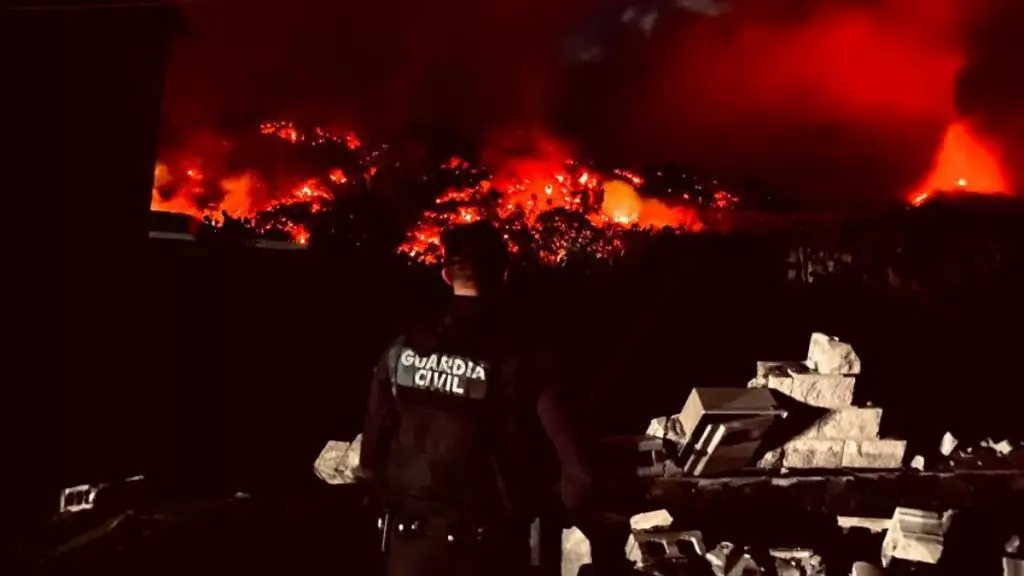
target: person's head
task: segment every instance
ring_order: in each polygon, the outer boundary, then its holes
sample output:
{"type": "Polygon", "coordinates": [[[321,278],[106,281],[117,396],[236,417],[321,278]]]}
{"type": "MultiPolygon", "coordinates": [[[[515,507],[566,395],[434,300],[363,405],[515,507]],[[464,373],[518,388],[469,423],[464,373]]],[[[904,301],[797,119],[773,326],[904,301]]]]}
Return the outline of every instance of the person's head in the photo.
{"type": "Polygon", "coordinates": [[[491,292],[503,283],[508,265],[509,254],[502,235],[494,226],[486,222],[479,221],[471,224],[461,225],[445,230],[440,237],[443,251],[442,276],[457,295],[474,296],[491,292]]]}

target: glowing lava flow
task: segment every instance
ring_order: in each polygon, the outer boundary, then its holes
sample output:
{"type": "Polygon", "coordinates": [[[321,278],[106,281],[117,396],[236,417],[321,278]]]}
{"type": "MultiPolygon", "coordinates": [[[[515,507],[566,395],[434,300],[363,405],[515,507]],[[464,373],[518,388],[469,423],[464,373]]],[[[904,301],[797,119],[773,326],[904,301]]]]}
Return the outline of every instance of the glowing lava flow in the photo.
{"type": "Polygon", "coordinates": [[[912,205],[919,206],[931,199],[938,193],[1004,194],[1008,191],[1007,183],[994,153],[973,133],[965,122],[958,122],[950,125],[947,129],[930,173],[924,180],[908,197],[912,205]]]}
{"type": "MultiPolygon", "coordinates": [[[[513,146],[496,146],[490,170],[457,157],[441,164],[437,190],[443,190],[410,231],[398,251],[426,263],[437,261],[441,231],[453,225],[485,219],[501,228],[513,253],[529,252],[547,264],[562,264],[577,256],[608,258],[622,252],[626,232],[643,229],[694,232],[704,229],[698,210],[730,210],[739,200],[710,182],[707,199],[695,193],[704,189],[695,178],[668,202],[640,195],[645,179],[625,169],[603,173],[591,166],[566,159],[565,148],[546,137],[539,137],[529,151],[513,146]]],[[[237,149],[224,139],[209,151],[187,150],[174,153],[156,165],[151,209],[193,215],[215,228],[229,228],[261,236],[286,236],[303,245],[310,241],[313,220],[327,222],[318,216],[336,207],[335,197],[346,193],[354,182],[370,184],[378,170],[402,165],[385,144],[367,146],[352,132],[334,133],[318,127],[306,133],[291,122],[283,121],[260,124],[259,133],[273,142],[283,141],[300,154],[318,146],[313,177],[274,178],[272,170],[255,168],[227,171],[224,166],[252,166],[237,157],[226,158],[223,151],[237,149]]],[[[424,182],[432,176],[421,174],[424,182]]]]}

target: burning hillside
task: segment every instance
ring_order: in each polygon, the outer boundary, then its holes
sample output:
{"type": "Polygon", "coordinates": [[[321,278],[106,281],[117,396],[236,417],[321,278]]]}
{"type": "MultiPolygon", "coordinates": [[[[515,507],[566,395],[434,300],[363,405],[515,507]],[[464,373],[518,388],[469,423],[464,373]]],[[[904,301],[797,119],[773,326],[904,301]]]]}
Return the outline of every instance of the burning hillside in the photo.
{"type": "MultiPolygon", "coordinates": [[[[427,264],[438,260],[440,231],[455,224],[487,219],[502,228],[513,252],[551,264],[562,264],[576,255],[607,259],[624,251],[623,239],[630,230],[666,230],[676,233],[700,232],[721,222],[720,216],[736,207],[740,199],[721,188],[718,182],[655,170],[642,174],[624,169],[602,170],[578,160],[558,142],[540,134],[515,135],[485,149],[480,166],[458,156],[412,176],[432,191],[433,200],[410,229],[398,250],[427,264]]],[[[291,122],[266,122],[236,143],[217,136],[180,151],[163,153],[155,169],[151,209],[190,214],[219,230],[228,222],[237,223],[250,235],[309,243],[316,223],[329,219],[345,196],[356,191],[378,193],[388,189],[389,183],[378,185],[377,179],[409,168],[405,158],[385,144],[365,144],[355,133],[318,127],[306,132],[291,122]]],[[[948,127],[931,171],[906,199],[917,207],[940,193],[1002,193],[1008,189],[994,152],[962,121],[948,127]]]]}
{"type": "MultiPolygon", "coordinates": [[[[420,261],[434,262],[438,256],[440,231],[454,224],[488,218],[504,231],[514,253],[530,252],[544,263],[559,264],[575,253],[604,258],[622,252],[622,235],[631,230],[667,229],[677,232],[697,232],[705,228],[699,215],[701,210],[720,211],[732,209],[739,200],[713,182],[685,176],[672,180],[659,171],[654,175],[668,183],[661,200],[640,195],[646,180],[637,173],[620,169],[605,172],[569,158],[565,150],[550,138],[533,138],[525,148],[484,155],[491,169],[455,156],[419,178],[436,186],[436,198],[411,230],[399,250],[420,261]]],[[[311,222],[337,207],[337,201],[355,187],[372,190],[376,176],[401,168],[403,160],[386,145],[366,145],[352,132],[335,133],[320,127],[306,133],[290,122],[270,122],[260,125],[260,134],[277,145],[299,150],[299,155],[314,158],[309,173],[270,174],[269,170],[235,167],[237,147],[228,141],[217,142],[212,153],[188,151],[163,155],[155,170],[152,209],[190,214],[219,229],[227,222],[239,222],[256,236],[287,236],[303,245],[310,240],[311,222]]]]}

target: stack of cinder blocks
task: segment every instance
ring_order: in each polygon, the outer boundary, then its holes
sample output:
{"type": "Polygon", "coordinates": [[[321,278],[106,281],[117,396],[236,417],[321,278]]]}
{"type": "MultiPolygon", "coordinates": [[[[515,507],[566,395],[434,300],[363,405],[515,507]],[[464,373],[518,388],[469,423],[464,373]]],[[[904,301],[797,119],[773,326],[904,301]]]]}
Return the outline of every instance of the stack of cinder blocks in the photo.
{"type": "Polygon", "coordinates": [[[906,446],[906,441],[878,438],[882,412],[881,408],[853,406],[855,378],[861,371],[861,361],[850,345],[825,334],[815,333],[811,338],[807,360],[803,362],[759,362],[756,376],[748,386],[771,388],[809,405],[830,410],[828,414],[782,447],[765,455],[758,465],[763,468],[863,468],[880,469],[901,467],[906,446]]]}

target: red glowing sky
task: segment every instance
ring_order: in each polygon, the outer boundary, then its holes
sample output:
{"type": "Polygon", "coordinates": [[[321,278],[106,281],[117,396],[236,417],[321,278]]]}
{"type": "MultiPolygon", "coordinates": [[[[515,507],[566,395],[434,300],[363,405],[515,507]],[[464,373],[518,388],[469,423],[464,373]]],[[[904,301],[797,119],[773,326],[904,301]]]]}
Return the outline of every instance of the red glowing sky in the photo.
{"type": "Polygon", "coordinates": [[[929,169],[947,126],[957,119],[955,97],[969,39],[982,8],[999,0],[822,0],[810,3],[787,0],[734,0],[735,12],[714,20],[680,12],[664,18],[649,41],[625,32],[606,63],[569,69],[554,56],[561,36],[592,13],[591,0],[558,3],[542,0],[486,3],[444,0],[427,5],[401,0],[331,6],[309,0],[288,3],[254,2],[244,11],[223,9],[220,3],[198,3],[188,9],[193,32],[174,49],[169,75],[166,118],[177,126],[218,122],[224,118],[275,117],[328,116],[361,132],[393,133],[412,123],[444,129],[458,138],[483,141],[491,130],[514,126],[541,127],[579,145],[581,155],[602,157],[619,164],[640,160],[679,160],[694,168],[742,179],[756,179],[806,198],[904,195],[929,169]]]}

